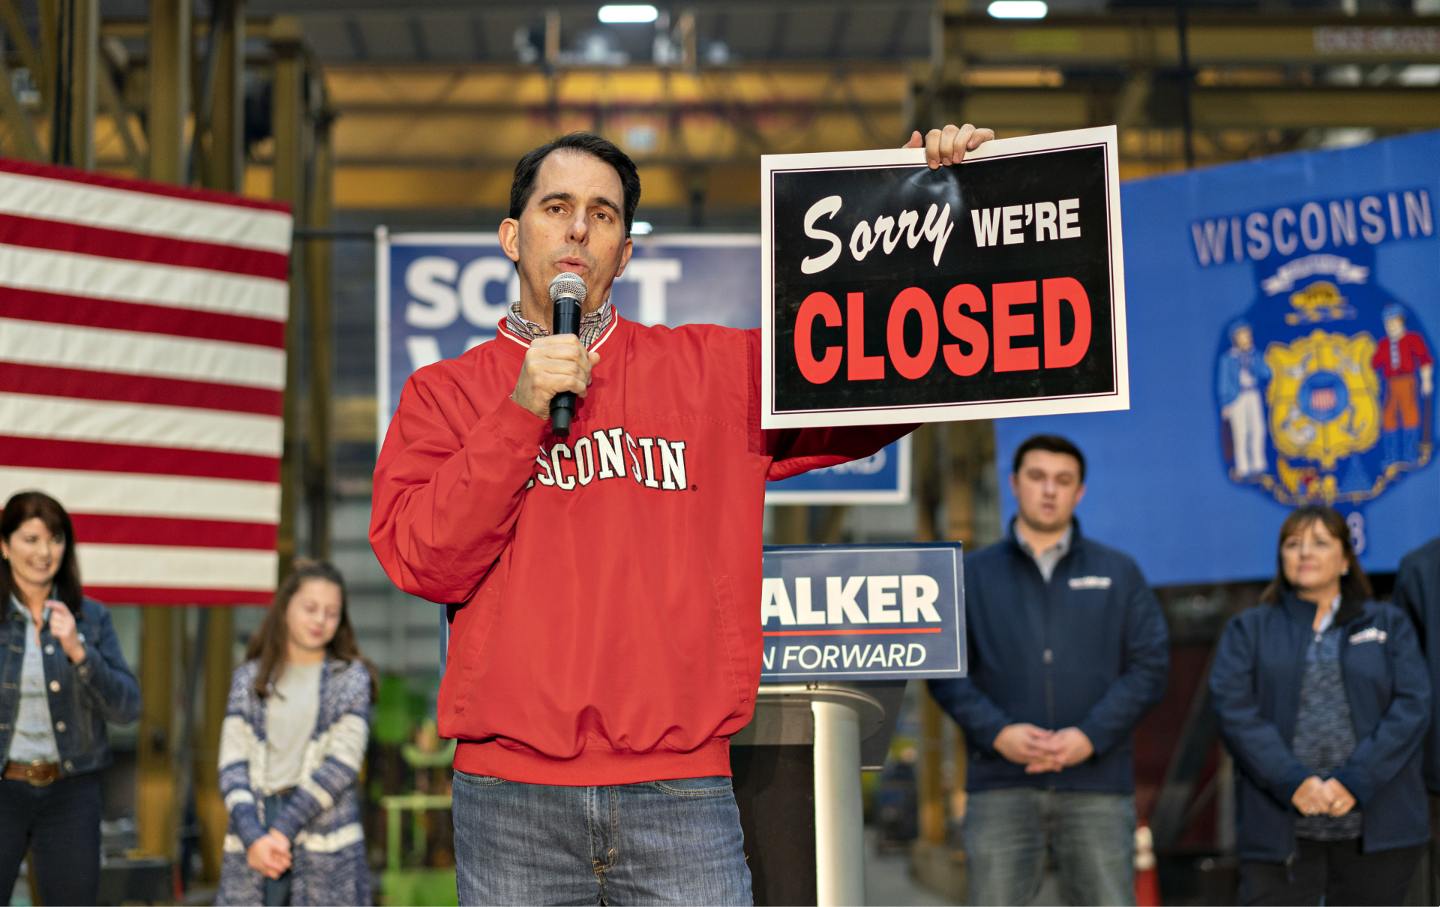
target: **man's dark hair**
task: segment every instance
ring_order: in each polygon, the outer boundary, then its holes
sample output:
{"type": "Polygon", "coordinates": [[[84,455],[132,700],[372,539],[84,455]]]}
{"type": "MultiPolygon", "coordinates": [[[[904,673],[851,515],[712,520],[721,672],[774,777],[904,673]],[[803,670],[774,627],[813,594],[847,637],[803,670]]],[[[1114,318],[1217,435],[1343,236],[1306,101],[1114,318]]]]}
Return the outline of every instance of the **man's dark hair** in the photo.
{"type": "Polygon", "coordinates": [[[617,172],[622,185],[625,234],[629,236],[641,193],[641,186],[637,168],[632,159],[613,143],[599,135],[583,132],[574,132],[559,137],[525,154],[516,164],[510,195],[509,217],[518,219],[533,193],[534,181],[542,163],[549,154],[558,150],[571,150],[589,154],[608,164],[617,172]]]}
{"type": "Polygon", "coordinates": [[[1039,434],[1027,438],[1016,451],[1012,465],[1012,474],[1018,474],[1025,455],[1034,450],[1068,455],[1075,458],[1079,467],[1079,481],[1083,484],[1086,477],[1086,462],[1083,454],[1075,444],[1062,436],[1046,434],[1039,434]]]}

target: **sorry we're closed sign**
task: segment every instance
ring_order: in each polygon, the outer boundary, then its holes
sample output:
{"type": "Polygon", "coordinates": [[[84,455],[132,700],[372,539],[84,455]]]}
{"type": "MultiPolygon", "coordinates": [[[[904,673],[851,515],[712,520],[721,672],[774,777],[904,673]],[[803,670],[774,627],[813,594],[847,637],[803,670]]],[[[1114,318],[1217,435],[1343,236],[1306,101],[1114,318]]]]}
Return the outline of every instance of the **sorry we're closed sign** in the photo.
{"type": "Polygon", "coordinates": [[[888,423],[1115,410],[1128,408],[1123,276],[1115,130],[1108,127],[989,142],[959,165],[930,171],[919,149],[767,156],[763,160],[762,292],[764,296],[764,424],[768,427],[888,423]]]}

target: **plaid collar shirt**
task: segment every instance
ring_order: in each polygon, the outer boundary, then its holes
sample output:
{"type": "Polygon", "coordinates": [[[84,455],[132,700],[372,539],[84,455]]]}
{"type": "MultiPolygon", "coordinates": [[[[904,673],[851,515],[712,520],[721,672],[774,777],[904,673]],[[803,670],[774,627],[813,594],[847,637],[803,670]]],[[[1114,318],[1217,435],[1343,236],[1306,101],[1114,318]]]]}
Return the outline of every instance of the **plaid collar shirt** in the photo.
{"type": "MultiPolygon", "coordinates": [[[[597,311],[582,315],[578,332],[579,340],[588,348],[603,334],[614,318],[614,306],[608,298],[597,311]]],[[[505,322],[516,335],[530,342],[539,337],[548,336],[550,332],[542,326],[523,317],[521,313],[521,305],[519,301],[512,303],[505,322]]]]}

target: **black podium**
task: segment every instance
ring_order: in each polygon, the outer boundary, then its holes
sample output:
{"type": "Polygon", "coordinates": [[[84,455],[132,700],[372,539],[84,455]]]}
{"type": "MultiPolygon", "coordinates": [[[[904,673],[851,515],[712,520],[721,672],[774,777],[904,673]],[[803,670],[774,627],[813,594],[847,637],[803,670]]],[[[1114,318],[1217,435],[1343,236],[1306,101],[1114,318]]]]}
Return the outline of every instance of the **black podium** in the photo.
{"type": "Polygon", "coordinates": [[[839,905],[862,904],[865,898],[863,817],[860,780],[862,770],[878,770],[883,765],[904,693],[904,680],[855,684],[831,682],[761,684],[753,722],[732,739],[732,767],[757,905],[792,904],[839,905]]]}

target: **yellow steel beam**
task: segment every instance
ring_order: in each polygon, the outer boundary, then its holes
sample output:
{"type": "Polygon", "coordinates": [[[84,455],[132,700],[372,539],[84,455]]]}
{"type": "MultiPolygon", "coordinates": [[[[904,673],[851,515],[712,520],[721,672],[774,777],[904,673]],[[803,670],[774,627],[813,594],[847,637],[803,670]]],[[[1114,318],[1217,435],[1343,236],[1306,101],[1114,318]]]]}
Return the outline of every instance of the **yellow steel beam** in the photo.
{"type": "MultiPolygon", "coordinates": [[[[140,666],[143,701],[139,729],[136,810],[137,834],[140,850],[150,855],[174,859],[177,854],[179,811],[177,807],[175,767],[176,753],[175,693],[176,685],[176,647],[184,637],[177,627],[182,611],[176,608],[151,607],[143,610],[140,666]]],[[[189,109],[188,92],[191,53],[188,0],[151,0],[152,32],[150,55],[151,77],[148,115],[149,179],[176,184],[184,184],[184,126],[189,109]]]]}
{"type": "Polygon", "coordinates": [[[127,164],[137,173],[143,172],[146,166],[143,153],[135,137],[135,127],[131,121],[131,114],[116,84],[108,66],[101,65],[96,75],[96,81],[100,104],[109,116],[111,130],[122,146],[127,164]]]}
{"type": "Polygon", "coordinates": [[[220,794],[218,765],[220,733],[227,706],[234,642],[234,609],[229,607],[213,607],[204,621],[203,656],[203,707],[197,737],[193,770],[195,807],[201,838],[202,878],[211,883],[219,882],[223,853],[223,844],[228,824],[228,812],[220,794]]]}
{"type": "MultiPolygon", "coordinates": [[[[388,167],[352,166],[335,169],[335,207],[356,209],[444,209],[453,208],[503,210],[507,205],[515,159],[506,162],[494,161],[483,166],[443,167],[432,164],[388,167]]],[[[709,210],[748,209],[760,204],[759,158],[752,158],[747,164],[720,164],[706,167],[641,165],[640,170],[643,187],[642,208],[684,209],[690,205],[697,182],[709,210]]],[[[267,174],[262,168],[251,167],[252,187],[264,186],[267,174]]],[[[484,223],[478,226],[486,230],[496,224],[484,223]]]]}
{"type": "MultiPolygon", "coordinates": [[[[218,765],[220,736],[226,709],[232,666],[234,639],[234,609],[221,607],[211,609],[204,622],[203,707],[197,731],[193,769],[195,810],[200,830],[201,876],[207,883],[218,883],[223,859],[223,846],[228,824],[228,813],[220,793],[218,765]]],[[[216,0],[225,4],[220,11],[220,30],[215,36],[215,74],[211,87],[210,129],[200,156],[203,186],[221,191],[236,192],[241,188],[244,160],[242,129],[244,30],[243,0],[216,0]]]]}
{"type": "MultiPolygon", "coordinates": [[[[1189,57],[1193,66],[1216,64],[1299,64],[1322,65],[1398,63],[1440,63],[1440,28],[1431,21],[1409,17],[1262,16],[1212,15],[1191,12],[1187,25],[1189,57]]],[[[1178,33],[1174,16],[1055,16],[1036,22],[994,19],[985,15],[945,15],[942,38],[944,55],[962,58],[968,65],[1040,63],[1051,65],[1084,64],[1123,68],[1134,65],[1174,66],[1179,64],[1178,33]]]]}
{"type": "Polygon", "coordinates": [[[183,0],[151,0],[152,17],[149,43],[147,133],[149,152],[148,176],[153,180],[182,184],[186,179],[186,127],[191,111],[190,91],[192,50],[191,5],[183,0]]]}
{"type": "Polygon", "coordinates": [[[40,47],[37,53],[40,69],[35,75],[35,80],[45,104],[53,109],[54,101],[54,79],[56,74],[57,52],[59,32],[59,0],[38,0],[39,38],[40,47]]]}
{"type": "MultiPolygon", "coordinates": [[[[275,156],[271,189],[273,197],[290,205],[295,224],[300,227],[305,222],[304,133],[305,66],[299,21],[288,17],[282,17],[272,23],[271,38],[275,45],[276,57],[273,69],[272,115],[275,156]]],[[[298,432],[301,336],[299,328],[303,303],[302,284],[296,276],[303,273],[292,258],[289,315],[286,326],[287,375],[283,410],[284,437],[281,476],[281,509],[277,544],[281,576],[288,572],[297,550],[295,520],[297,495],[301,489],[300,452],[298,432]]],[[[303,256],[303,249],[296,247],[296,253],[303,256]]]]}
{"type": "Polygon", "coordinates": [[[9,69],[4,64],[3,58],[0,58],[0,112],[6,125],[7,139],[5,146],[6,153],[32,161],[40,161],[42,156],[35,127],[29,115],[22,107],[14,93],[9,69]]]}
{"type": "MultiPolygon", "coordinates": [[[[334,318],[331,285],[332,246],[328,240],[313,239],[306,243],[303,256],[308,306],[308,328],[306,362],[310,377],[305,454],[305,479],[311,554],[322,559],[330,559],[332,544],[331,531],[334,475],[331,442],[333,431],[334,318]]],[[[310,181],[307,194],[306,227],[329,228],[332,218],[333,164],[329,123],[322,119],[314,128],[310,181]]]]}
{"type": "MultiPolygon", "coordinates": [[[[1219,86],[1194,88],[1191,98],[1196,129],[1246,129],[1250,130],[1367,127],[1388,131],[1432,128],[1440,119],[1440,93],[1431,88],[1279,87],[1250,88],[1219,86]]],[[[1095,88],[1069,87],[1060,89],[1016,89],[994,88],[957,93],[966,120],[1005,130],[1057,130],[1109,123],[1125,110],[1124,95],[1095,88]]],[[[1177,111],[1165,111],[1166,116],[1158,122],[1154,116],[1130,120],[1130,126],[1177,126],[1177,111]]]]}
{"type": "Polygon", "coordinates": [[[619,105],[650,102],[671,105],[765,104],[785,101],[823,104],[828,100],[852,98],[865,103],[901,103],[905,94],[904,69],[896,64],[843,64],[744,65],[691,72],[655,67],[582,67],[562,69],[550,75],[533,68],[488,65],[366,66],[326,66],[325,73],[327,95],[337,111],[370,104],[504,104],[518,108],[549,104],[596,103],[619,105]]]}
{"type": "Polygon", "coordinates": [[[67,58],[63,61],[65,82],[68,88],[67,109],[60,113],[66,121],[63,144],[59,151],[59,160],[82,169],[93,169],[95,162],[94,132],[95,128],[97,71],[99,67],[98,50],[99,0],[75,0],[68,8],[68,15],[58,21],[65,32],[64,45],[67,49],[67,58]]]}
{"type": "Polygon", "coordinates": [[[330,68],[326,73],[327,94],[339,118],[334,138],[338,166],[392,162],[513,160],[535,145],[560,132],[581,129],[607,133],[639,160],[677,158],[706,161],[748,159],[765,152],[878,147],[901,139],[907,76],[901,67],[768,67],[689,73],[647,68],[563,70],[554,75],[510,67],[330,68]]]}
{"type": "Polygon", "coordinates": [[[209,132],[203,159],[207,186],[235,193],[242,187],[245,158],[243,142],[244,58],[246,25],[242,10],[242,0],[228,0],[220,24],[221,30],[214,38],[217,42],[214,80],[211,87],[212,103],[209,132]]]}
{"type": "MultiPolygon", "coordinates": [[[[151,38],[151,25],[149,20],[141,19],[111,19],[101,25],[101,35],[105,38],[116,38],[124,40],[142,40],[151,38]]],[[[268,16],[242,18],[245,23],[245,33],[251,36],[268,40],[270,36],[270,29],[273,18],[268,16]]],[[[191,18],[190,27],[194,38],[202,38],[209,33],[209,20],[195,20],[191,18]]]]}
{"type": "Polygon", "coordinates": [[[5,35],[20,57],[22,63],[27,69],[35,85],[41,88],[42,104],[50,97],[44,88],[48,83],[39,52],[31,40],[22,18],[13,0],[0,0],[0,21],[3,21],[5,35]]]}
{"type": "Polygon", "coordinates": [[[1197,90],[1193,96],[1196,128],[1232,128],[1240,126],[1257,129],[1274,128],[1281,129],[1367,127],[1386,131],[1434,128],[1440,121],[1440,93],[1433,88],[1350,88],[1246,89],[1220,87],[1197,90]]]}
{"type": "Polygon", "coordinates": [[[906,137],[901,107],[897,104],[892,112],[864,123],[847,114],[779,115],[765,120],[739,123],[712,117],[683,117],[677,122],[664,114],[611,117],[578,114],[538,123],[519,114],[398,114],[342,116],[335,126],[336,163],[342,167],[383,165],[393,163],[453,165],[515,162],[524,152],[558,134],[576,130],[597,131],[615,140],[641,163],[649,161],[685,161],[697,163],[753,161],[759,154],[885,147],[902,144],[906,137]]]}

